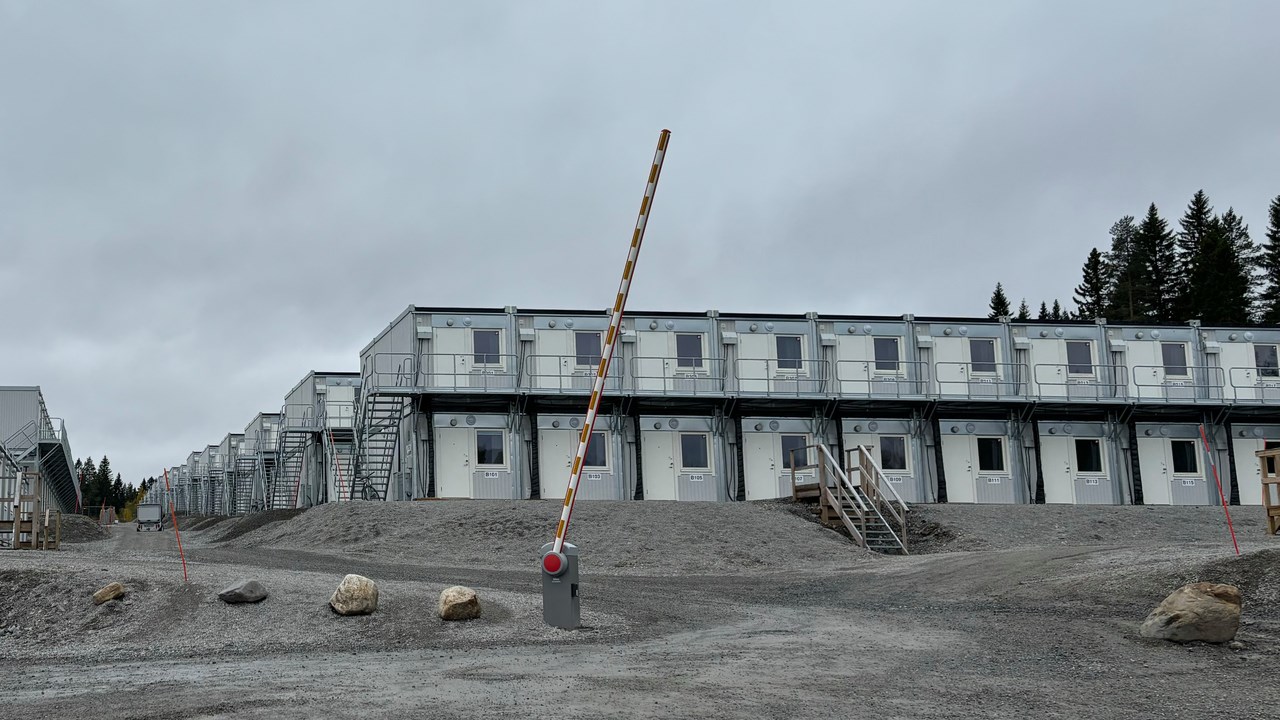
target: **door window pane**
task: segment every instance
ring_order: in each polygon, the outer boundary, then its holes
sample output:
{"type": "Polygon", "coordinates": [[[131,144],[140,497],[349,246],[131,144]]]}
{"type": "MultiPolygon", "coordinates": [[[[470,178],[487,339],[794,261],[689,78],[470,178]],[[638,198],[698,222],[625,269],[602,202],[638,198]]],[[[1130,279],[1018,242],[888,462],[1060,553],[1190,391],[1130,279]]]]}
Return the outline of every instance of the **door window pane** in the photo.
{"type": "Polygon", "coordinates": [[[994,339],[970,339],[969,344],[972,373],[996,373],[994,339]]]}
{"type": "Polygon", "coordinates": [[[1280,377],[1280,364],[1278,364],[1277,345],[1255,345],[1254,349],[1256,365],[1260,377],[1280,377]]]}
{"type": "Polygon", "coordinates": [[[875,369],[879,371],[897,371],[899,367],[899,338],[874,338],[874,347],[875,369]]]}
{"type": "MultiPolygon", "coordinates": [[[[1265,458],[1267,465],[1267,473],[1270,475],[1276,475],[1275,457],[1269,457],[1265,458]]],[[[1280,442],[1276,441],[1264,441],[1264,450],[1270,450],[1280,447],[1280,442]]]]}
{"type": "Polygon", "coordinates": [[[907,471],[906,438],[901,436],[880,436],[880,458],[881,469],[885,471],[907,471]]]}
{"type": "Polygon", "coordinates": [[[1103,472],[1100,440],[1092,439],[1075,439],[1076,465],[1077,471],[1081,473],[1099,473],[1103,472]]]}
{"type": "Polygon", "coordinates": [[[601,359],[601,332],[576,332],[575,337],[576,364],[580,366],[598,366],[601,359]]]}
{"type": "Polygon", "coordinates": [[[677,366],[685,368],[703,368],[703,346],[701,334],[676,334],[677,366]]]}
{"type": "Polygon", "coordinates": [[[1068,341],[1066,345],[1069,374],[1084,375],[1093,375],[1091,344],[1087,341],[1068,341]]]}
{"type": "Polygon", "coordinates": [[[1005,463],[1002,438],[978,438],[977,442],[979,471],[986,472],[1003,472],[1005,468],[1005,463]]]}
{"type": "Polygon", "coordinates": [[[584,459],[584,467],[599,468],[607,467],[607,443],[606,434],[602,432],[593,432],[584,459]]]}
{"type": "Polygon", "coordinates": [[[497,364],[499,360],[499,330],[475,330],[472,335],[473,343],[473,363],[478,364],[497,364]]]}
{"type": "Polygon", "coordinates": [[[778,369],[792,369],[799,370],[802,366],[802,355],[801,338],[796,336],[777,336],[776,341],[778,369]]]}
{"type": "Polygon", "coordinates": [[[794,450],[795,462],[795,467],[800,468],[808,465],[807,453],[808,438],[804,435],[781,435],[781,442],[783,469],[789,469],[793,467],[792,458],[794,450]]]}
{"type": "Polygon", "coordinates": [[[477,430],[476,435],[476,448],[477,456],[476,465],[481,466],[505,466],[504,440],[504,431],[477,430]]]}
{"type": "Polygon", "coordinates": [[[680,438],[680,450],[681,454],[680,465],[682,469],[693,470],[709,470],[708,443],[708,435],[700,433],[681,433],[680,438]]]}
{"type": "Polygon", "coordinates": [[[1196,442],[1188,440],[1173,440],[1171,444],[1171,452],[1173,464],[1173,473],[1178,474],[1199,474],[1197,455],[1196,442]]]}
{"type": "Polygon", "coordinates": [[[1166,376],[1175,376],[1186,377],[1187,371],[1185,345],[1180,343],[1162,343],[1161,347],[1163,368],[1166,376]]]}

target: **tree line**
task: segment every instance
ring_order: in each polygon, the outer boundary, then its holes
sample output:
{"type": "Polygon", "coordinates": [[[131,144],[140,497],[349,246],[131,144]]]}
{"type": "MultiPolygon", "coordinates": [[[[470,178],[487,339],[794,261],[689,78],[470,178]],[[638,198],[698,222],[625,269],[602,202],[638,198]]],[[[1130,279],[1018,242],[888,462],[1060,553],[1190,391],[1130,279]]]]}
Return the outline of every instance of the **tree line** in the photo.
{"type": "Polygon", "coordinates": [[[86,511],[111,507],[116,509],[118,517],[123,520],[131,520],[134,508],[154,487],[156,478],[149,478],[143,481],[136,487],[131,483],[125,483],[119,473],[113,474],[108,457],[104,456],[98,464],[91,458],[76,459],[75,466],[81,493],[82,506],[86,511]]]}
{"type": "MultiPolygon", "coordinates": [[[[1116,322],[1181,323],[1197,318],[1206,325],[1280,324],[1280,195],[1270,202],[1264,242],[1256,245],[1243,218],[1230,207],[1221,214],[1216,213],[1203,189],[1191,198],[1175,232],[1152,202],[1140,222],[1130,214],[1119,219],[1109,228],[1109,249],[1092,248],[1083,264],[1081,282],[1074,290],[1075,310],[1066,309],[1056,298],[1051,308],[1042,301],[1036,319],[1044,320],[1105,318],[1116,322]]],[[[1011,316],[1024,321],[1033,317],[1024,298],[1015,314],[1001,282],[997,284],[989,303],[990,319],[1011,316]]]]}

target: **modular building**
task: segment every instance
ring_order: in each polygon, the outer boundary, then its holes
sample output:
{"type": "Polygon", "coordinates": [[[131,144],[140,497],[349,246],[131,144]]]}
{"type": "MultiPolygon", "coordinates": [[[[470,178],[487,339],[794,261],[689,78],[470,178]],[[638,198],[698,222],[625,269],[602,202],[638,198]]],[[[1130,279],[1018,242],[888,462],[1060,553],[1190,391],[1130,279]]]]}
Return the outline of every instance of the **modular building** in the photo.
{"type": "Polygon", "coordinates": [[[1240,505],[1262,505],[1261,463],[1254,453],[1280,447],[1280,424],[1232,423],[1230,427],[1230,434],[1233,448],[1232,455],[1233,476],[1237,482],[1237,497],[1240,505]]]}
{"type": "Polygon", "coordinates": [[[812,445],[820,441],[837,452],[839,445],[834,426],[830,426],[824,431],[818,428],[818,421],[812,418],[759,417],[746,417],[741,419],[742,476],[746,501],[792,497],[794,485],[810,485],[819,481],[818,460],[812,445]]]}
{"type": "MultiPolygon", "coordinates": [[[[1143,503],[1154,505],[1209,505],[1218,503],[1217,487],[1210,474],[1199,425],[1187,423],[1138,423],[1136,427],[1137,437],[1137,451],[1143,503]]],[[[1223,464],[1220,459],[1215,459],[1219,466],[1223,464]]]]}
{"type": "Polygon", "coordinates": [[[929,470],[934,464],[927,432],[928,425],[917,418],[855,418],[842,419],[843,448],[847,451],[859,446],[866,447],[899,497],[907,503],[937,503],[937,489],[933,474],[929,470]]]}
{"type": "Polygon", "coordinates": [[[80,508],[81,497],[79,484],[65,426],[62,420],[49,414],[42,391],[39,386],[0,386],[0,444],[10,461],[20,468],[9,491],[0,490],[0,496],[11,501],[33,490],[20,482],[23,476],[38,472],[41,507],[76,513],[80,508]]]}
{"type": "Polygon", "coordinates": [[[940,435],[948,502],[969,503],[1028,503],[1033,496],[1032,467],[1026,447],[1026,427],[1013,420],[968,419],[942,419],[940,435]]]}
{"type": "Polygon", "coordinates": [[[244,435],[240,433],[228,433],[218,447],[218,456],[221,462],[222,483],[215,509],[217,514],[237,514],[238,496],[243,479],[240,472],[239,458],[244,449],[244,435]]]}
{"type": "Polygon", "coordinates": [[[248,492],[238,499],[240,512],[252,512],[269,508],[270,491],[275,473],[277,448],[281,418],[280,413],[258,413],[244,429],[244,450],[239,461],[240,471],[249,476],[248,492]]]}
{"type": "MultiPolygon", "coordinates": [[[[578,500],[614,500],[631,499],[634,495],[635,433],[630,418],[611,415],[598,419],[588,444],[576,496],[578,500]]],[[[536,416],[536,436],[531,457],[536,456],[537,477],[540,495],[547,498],[564,497],[580,440],[584,418],[582,414],[565,414],[547,413],[536,416]]]]}
{"type": "Polygon", "coordinates": [[[1045,503],[1057,504],[1121,504],[1131,500],[1127,429],[1107,422],[1073,422],[1038,422],[1041,471],[1045,503]]]}
{"type": "Polygon", "coordinates": [[[355,409],[359,396],[360,374],[311,371],[287,394],[280,418],[272,507],[279,509],[311,506],[318,503],[348,500],[351,495],[355,450],[355,409]]]}

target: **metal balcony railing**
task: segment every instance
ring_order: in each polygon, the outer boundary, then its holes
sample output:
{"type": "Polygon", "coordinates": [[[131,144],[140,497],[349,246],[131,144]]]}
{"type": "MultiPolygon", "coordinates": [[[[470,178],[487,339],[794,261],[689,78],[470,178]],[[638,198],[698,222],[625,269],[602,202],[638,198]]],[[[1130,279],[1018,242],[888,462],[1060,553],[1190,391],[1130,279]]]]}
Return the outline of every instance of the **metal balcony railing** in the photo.
{"type": "Polygon", "coordinates": [[[735,361],[732,389],[741,395],[784,396],[803,396],[820,395],[828,392],[829,363],[825,360],[768,359],[740,358],[735,361]]]}
{"type": "Polygon", "coordinates": [[[1231,391],[1231,397],[1237,401],[1249,403],[1280,404],[1280,370],[1273,368],[1231,368],[1229,375],[1231,391]]]}
{"type": "Polygon", "coordinates": [[[512,391],[516,389],[519,376],[519,361],[516,355],[504,354],[448,353],[431,353],[420,356],[418,366],[426,382],[413,385],[423,384],[432,389],[464,389],[470,391],[512,391]]]}
{"type": "Polygon", "coordinates": [[[1074,399],[1099,401],[1114,400],[1127,400],[1129,395],[1128,367],[1120,365],[1039,364],[1033,365],[1034,393],[1041,399],[1074,399]]]}
{"type": "Polygon", "coordinates": [[[916,361],[838,360],[836,364],[835,393],[868,397],[922,397],[929,394],[931,373],[927,362],[916,361]]]}
{"type": "MultiPolygon", "coordinates": [[[[529,389],[536,392],[591,393],[598,370],[598,365],[579,364],[579,360],[594,360],[598,363],[598,358],[586,358],[575,355],[553,355],[542,354],[525,356],[524,376],[528,378],[529,389]]],[[[614,394],[621,392],[623,372],[622,363],[611,363],[605,381],[605,392],[614,394]]]]}
{"type": "Polygon", "coordinates": [[[692,395],[723,394],[725,387],[725,370],[727,363],[721,359],[702,358],[695,361],[688,359],[682,361],[676,358],[651,356],[630,357],[628,372],[631,388],[641,394],[678,395],[692,395]]]}
{"type": "Polygon", "coordinates": [[[1201,400],[1222,400],[1225,386],[1225,374],[1222,368],[1207,366],[1162,366],[1140,365],[1133,368],[1132,375],[1137,401],[1183,402],[1201,400]]]}
{"type": "Polygon", "coordinates": [[[281,412],[281,429],[285,431],[315,431],[321,427],[314,407],[308,404],[301,404],[295,403],[283,405],[281,412]]]}
{"type": "Polygon", "coordinates": [[[324,414],[320,424],[327,429],[354,429],[356,420],[355,402],[343,401],[325,401],[323,409],[324,414]]]}
{"type": "Polygon", "coordinates": [[[366,395],[379,393],[387,390],[409,388],[419,386],[417,357],[411,353],[374,353],[370,364],[362,374],[362,390],[366,395]]]}
{"type": "Polygon", "coordinates": [[[937,362],[934,366],[939,395],[943,397],[962,397],[970,399],[989,399],[1022,398],[1026,390],[1025,383],[1030,371],[1025,363],[947,362],[937,362]]]}

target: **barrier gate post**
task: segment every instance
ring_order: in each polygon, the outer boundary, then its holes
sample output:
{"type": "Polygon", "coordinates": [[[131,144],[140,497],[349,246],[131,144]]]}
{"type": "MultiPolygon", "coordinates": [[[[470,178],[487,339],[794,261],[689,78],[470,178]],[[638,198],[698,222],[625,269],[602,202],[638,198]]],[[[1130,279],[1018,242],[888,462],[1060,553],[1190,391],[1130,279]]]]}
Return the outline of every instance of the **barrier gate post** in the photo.
{"type": "Polygon", "coordinates": [[[612,311],[582,431],[579,440],[554,541],[542,546],[540,554],[543,586],[544,621],[553,626],[568,629],[576,628],[580,623],[580,603],[578,595],[578,551],[576,546],[566,543],[565,539],[587,450],[592,434],[611,359],[621,328],[622,317],[670,136],[670,131],[664,128],[660,134],[619,288],[612,311]]]}

